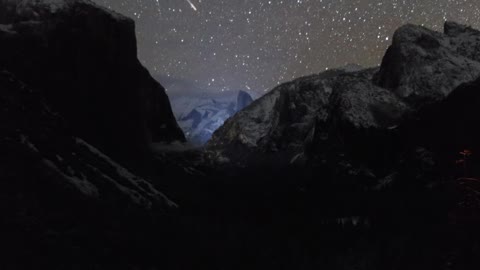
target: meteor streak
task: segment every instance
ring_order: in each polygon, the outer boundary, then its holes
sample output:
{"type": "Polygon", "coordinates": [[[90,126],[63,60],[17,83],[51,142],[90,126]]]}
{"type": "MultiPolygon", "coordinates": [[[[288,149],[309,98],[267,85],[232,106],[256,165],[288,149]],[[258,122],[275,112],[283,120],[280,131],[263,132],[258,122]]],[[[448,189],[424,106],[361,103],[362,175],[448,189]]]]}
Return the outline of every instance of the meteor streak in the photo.
{"type": "Polygon", "coordinates": [[[196,11],[197,11],[197,9],[195,5],[190,1],[192,0],[187,0],[187,1],[190,5],[193,10],[196,11]]]}

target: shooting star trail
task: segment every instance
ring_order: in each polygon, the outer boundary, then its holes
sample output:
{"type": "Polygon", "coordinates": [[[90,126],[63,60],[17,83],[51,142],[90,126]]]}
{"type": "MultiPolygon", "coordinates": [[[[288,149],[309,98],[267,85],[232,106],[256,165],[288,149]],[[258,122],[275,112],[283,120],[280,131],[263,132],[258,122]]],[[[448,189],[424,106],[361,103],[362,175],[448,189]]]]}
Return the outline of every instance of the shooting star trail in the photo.
{"type": "Polygon", "coordinates": [[[187,1],[190,5],[193,10],[196,11],[197,11],[197,9],[195,5],[190,1],[192,0],[187,0],[187,1]]]}

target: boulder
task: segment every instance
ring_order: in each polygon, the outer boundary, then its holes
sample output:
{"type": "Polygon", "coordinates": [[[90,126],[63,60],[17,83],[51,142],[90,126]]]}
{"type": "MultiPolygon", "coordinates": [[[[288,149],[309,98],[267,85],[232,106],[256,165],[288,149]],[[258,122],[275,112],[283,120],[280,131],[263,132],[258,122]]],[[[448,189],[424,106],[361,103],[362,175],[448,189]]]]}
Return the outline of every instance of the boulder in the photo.
{"type": "Polygon", "coordinates": [[[462,83],[475,80],[480,74],[480,57],[478,50],[480,43],[480,32],[471,28],[451,22],[445,22],[445,33],[436,32],[423,27],[412,25],[406,25],[399,28],[394,34],[392,44],[388,49],[383,59],[380,70],[375,79],[375,83],[381,87],[392,90],[399,96],[407,100],[411,105],[416,107],[442,100],[454,89],[462,83]]]}

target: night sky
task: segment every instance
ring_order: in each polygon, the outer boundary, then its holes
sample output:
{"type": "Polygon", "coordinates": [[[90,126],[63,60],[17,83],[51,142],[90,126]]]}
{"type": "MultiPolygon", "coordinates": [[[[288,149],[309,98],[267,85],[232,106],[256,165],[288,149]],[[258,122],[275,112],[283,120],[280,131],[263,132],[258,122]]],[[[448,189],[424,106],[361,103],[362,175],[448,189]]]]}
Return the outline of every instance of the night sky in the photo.
{"type": "Polygon", "coordinates": [[[418,24],[441,31],[445,20],[452,20],[470,25],[476,28],[480,28],[480,0],[392,0],[388,1],[362,0],[180,0],[93,0],[136,20],[139,58],[151,73],[194,82],[199,87],[218,91],[248,89],[261,93],[273,88],[277,84],[294,78],[353,63],[367,67],[378,66],[396,28],[406,23],[418,24]]]}

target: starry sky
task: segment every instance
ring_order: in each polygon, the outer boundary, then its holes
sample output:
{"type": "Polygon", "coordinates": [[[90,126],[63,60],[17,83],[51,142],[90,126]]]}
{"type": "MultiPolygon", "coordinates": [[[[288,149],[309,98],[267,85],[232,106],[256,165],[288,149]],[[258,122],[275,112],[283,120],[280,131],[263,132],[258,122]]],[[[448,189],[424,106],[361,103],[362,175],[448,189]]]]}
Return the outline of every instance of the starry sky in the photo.
{"type": "Polygon", "coordinates": [[[367,67],[378,66],[396,28],[406,23],[418,24],[441,31],[445,20],[452,20],[480,28],[480,0],[391,0],[387,1],[373,0],[93,0],[100,4],[135,19],[137,33],[139,58],[154,76],[165,76],[194,83],[200,88],[216,91],[225,91],[243,89],[250,90],[260,94],[271,89],[278,84],[302,76],[353,63],[367,67]]]}

